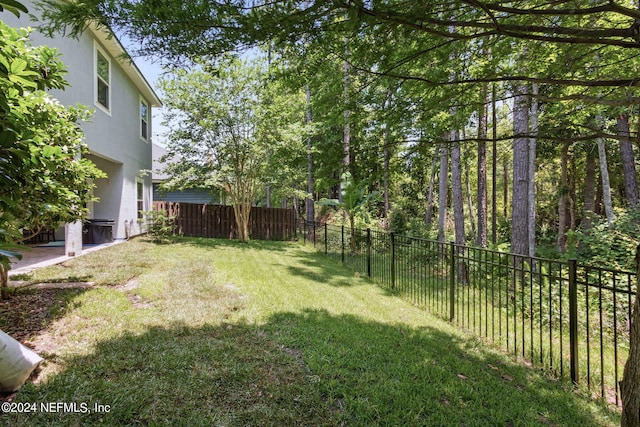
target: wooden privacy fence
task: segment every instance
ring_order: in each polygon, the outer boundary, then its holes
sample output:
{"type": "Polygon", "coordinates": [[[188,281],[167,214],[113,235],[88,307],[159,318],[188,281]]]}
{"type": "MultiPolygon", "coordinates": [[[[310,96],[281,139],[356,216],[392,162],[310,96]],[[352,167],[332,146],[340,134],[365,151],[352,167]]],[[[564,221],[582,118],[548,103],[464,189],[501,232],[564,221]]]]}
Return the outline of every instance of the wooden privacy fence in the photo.
{"type": "MultiPolygon", "coordinates": [[[[232,239],[237,237],[237,229],[233,207],[224,205],[197,204],[155,201],[152,206],[155,211],[165,211],[170,217],[174,217],[176,227],[175,232],[181,235],[193,237],[224,238],[232,239]]],[[[296,234],[296,226],[295,209],[252,207],[250,217],[249,226],[251,238],[259,240],[292,240],[296,234]]]]}

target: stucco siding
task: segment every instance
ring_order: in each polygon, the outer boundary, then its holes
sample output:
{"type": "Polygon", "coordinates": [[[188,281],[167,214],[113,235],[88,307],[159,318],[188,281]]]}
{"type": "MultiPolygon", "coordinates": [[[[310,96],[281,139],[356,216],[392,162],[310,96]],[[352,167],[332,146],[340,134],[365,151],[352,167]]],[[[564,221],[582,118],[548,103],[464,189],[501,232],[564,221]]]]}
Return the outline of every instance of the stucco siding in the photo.
{"type": "MultiPolygon", "coordinates": [[[[59,36],[51,39],[37,32],[32,33],[31,40],[33,45],[45,45],[57,48],[68,71],[65,78],[71,86],[63,91],[50,91],[51,95],[65,105],[84,105],[95,111],[91,121],[81,124],[91,154],[89,158],[101,169],[108,174],[108,178],[97,180],[95,194],[101,200],[91,206],[91,218],[113,218],[116,222],[113,232],[115,238],[125,238],[130,230],[134,235],[141,231],[137,223],[138,211],[138,181],[143,182],[145,207],[150,210],[152,194],[151,177],[141,177],[143,171],[152,169],[151,137],[152,133],[151,107],[160,103],[135,66],[121,60],[110,53],[119,47],[118,41],[102,40],[99,32],[86,30],[78,40],[59,36]],[[109,90],[110,94],[109,111],[96,104],[96,87],[95,54],[97,47],[110,62],[109,90]],[[149,105],[148,124],[148,140],[141,138],[140,123],[140,102],[142,98],[149,105]],[[125,221],[133,225],[128,229],[125,225],[125,221]],[[152,94],[144,97],[143,92],[152,94]]],[[[15,27],[35,26],[28,16],[23,14],[20,19],[5,11],[0,17],[6,24],[15,27]]],[[[37,10],[32,1],[23,1],[31,14],[35,14],[37,10]]]]}

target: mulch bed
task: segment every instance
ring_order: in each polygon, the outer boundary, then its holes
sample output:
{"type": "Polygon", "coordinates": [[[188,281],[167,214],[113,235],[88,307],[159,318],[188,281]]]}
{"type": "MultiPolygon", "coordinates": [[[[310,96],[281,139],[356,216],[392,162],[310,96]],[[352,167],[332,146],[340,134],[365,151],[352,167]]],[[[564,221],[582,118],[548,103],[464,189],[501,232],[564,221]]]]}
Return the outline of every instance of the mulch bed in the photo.
{"type": "MultiPolygon", "coordinates": [[[[73,283],[46,283],[30,286],[23,289],[19,289],[6,300],[0,299],[0,329],[24,345],[37,351],[34,342],[38,337],[42,342],[44,336],[46,342],[46,330],[51,322],[62,313],[69,297],[69,293],[76,293],[93,285],[93,283],[81,282],[73,283]]],[[[0,402],[12,399],[16,393],[0,393],[0,402]]],[[[40,342],[39,346],[47,350],[55,347],[55,343],[40,342]]],[[[32,378],[37,375],[39,368],[32,374],[32,378]]]]}
{"type": "Polygon", "coordinates": [[[0,329],[22,343],[28,346],[31,338],[37,335],[46,328],[51,319],[52,308],[64,299],[62,293],[67,292],[63,289],[50,288],[50,289],[36,289],[25,291],[20,291],[13,295],[7,300],[0,300],[0,329]]]}

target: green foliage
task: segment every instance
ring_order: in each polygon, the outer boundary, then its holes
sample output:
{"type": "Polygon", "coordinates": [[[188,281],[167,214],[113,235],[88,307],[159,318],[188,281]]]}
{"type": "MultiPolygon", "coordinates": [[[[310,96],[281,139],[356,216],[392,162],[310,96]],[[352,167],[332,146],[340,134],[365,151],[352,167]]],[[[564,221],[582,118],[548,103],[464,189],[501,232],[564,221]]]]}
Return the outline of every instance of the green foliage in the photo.
{"type": "Polygon", "coordinates": [[[376,192],[367,193],[367,186],[365,182],[356,182],[352,177],[349,171],[342,174],[342,183],[341,187],[342,199],[342,203],[337,199],[323,199],[316,203],[319,206],[331,206],[336,207],[345,213],[351,221],[355,221],[356,217],[360,217],[367,223],[370,216],[368,209],[371,205],[380,195],[376,192]]]}
{"type": "Polygon", "coordinates": [[[165,122],[169,127],[168,160],[175,159],[164,171],[171,176],[164,186],[177,189],[193,187],[224,191],[235,211],[241,240],[249,239],[246,228],[251,206],[256,202],[259,192],[267,183],[279,185],[282,194],[287,195],[297,186],[297,174],[292,173],[293,167],[287,166],[287,159],[297,163],[303,154],[304,130],[298,95],[289,93],[270,78],[262,58],[246,61],[230,57],[224,57],[217,60],[203,60],[192,70],[178,70],[160,80],[160,85],[165,95],[165,122]]]}
{"type": "Polygon", "coordinates": [[[389,223],[390,231],[397,234],[402,235],[407,234],[410,228],[409,223],[410,218],[405,211],[401,208],[393,208],[389,213],[389,223]]]}
{"type": "MultiPolygon", "coordinates": [[[[63,89],[66,85],[63,75],[64,69],[56,51],[47,47],[34,47],[29,43],[27,31],[13,29],[0,22],[0,156],[2,160],[0,171],[0,249],[10,249],[13,243],[22,239],[23,230],[39,231],[43,227],[55,226],[60,223],[74,221],[85,216],[93,179],[105,176],[93,163],[82,157],[88,150],[77,122],[89,118],[89,113],[81,107],[64,107],[44,91],[48,89],[63,89]]],[[[8,263],[7,254],[0,254],[3,269],[8,263]]]]}
{"type": "Polygon", "coordinates": [[[170,216],[163,210],[159,210],[155,211],[149,211],[143,212],[143,220],[146,224],[147,235],[153,243],[167,243],[171,242],[171,239],[174,234],[175,226],[175,216],[170,216]]]}
{"type": "Polygon", "coordinates": [[[367,188],[366,183],[362,182],[356,182],[349,172],[344,172],[342,176],[341,186],[342,202],[336,199],[323,199],[316,203],[320,206],[335,206],[347,215],[349,222],[351,239],[350,244],[352,253],[355,252],[356,246],[355,232],[356,224],[356,218],[361,217],[366,223],[371,219],[368,210],[371,202],[378,196],[377,192],[366,194],[367,188]]]}
{"type": "Polygon", "coordinates": [[[21,12],[28,13],[28,9],[21,3],[14,0],[2,0],[0,3],[0,12],[4,11],[8,11],[12,13],[19,18],[21,12]]]}
{"type": "Polygon", "coordinates": [[[577,256],[580,261],[588,264],[629,271],[635,271],[635,257],[636,249],[640,243],[640,207],[627,210],[617,210],[615,220],[610,226],[605,219],[598,219],[591,229],[569,232],[569,247],[574,249],[567,254],[571,256],[577,256]]]}

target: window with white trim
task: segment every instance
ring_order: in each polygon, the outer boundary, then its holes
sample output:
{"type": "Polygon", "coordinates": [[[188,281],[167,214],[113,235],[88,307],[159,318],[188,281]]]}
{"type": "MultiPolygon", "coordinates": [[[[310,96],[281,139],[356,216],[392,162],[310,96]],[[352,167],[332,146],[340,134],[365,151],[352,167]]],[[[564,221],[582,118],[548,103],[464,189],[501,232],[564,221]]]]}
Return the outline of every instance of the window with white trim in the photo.
{"type": "Polygon", "coordinates": [[[148,141],[149,137],[149,123],[150,109],[148,104],[145,100],[141,98],[140,101],[140,135],[143,140],[148,141]]]}
{"type": "Polygon", "coordinates": [[[108,55],[96,46],[95,51],[95,80],[96,84],[95,89],[95,101],[97,105],[108,111],[110,110],[110,99],[111,93],[110,89],[111,65],[108,55]]]}
{"type": "Polygon", "coordinates": [[[143,212],[145,211],[144,200],[144,185],[143,181],[139,180],[136,181],[137,187],[137,218],[139,219],[143,218],[143,212]]]}

